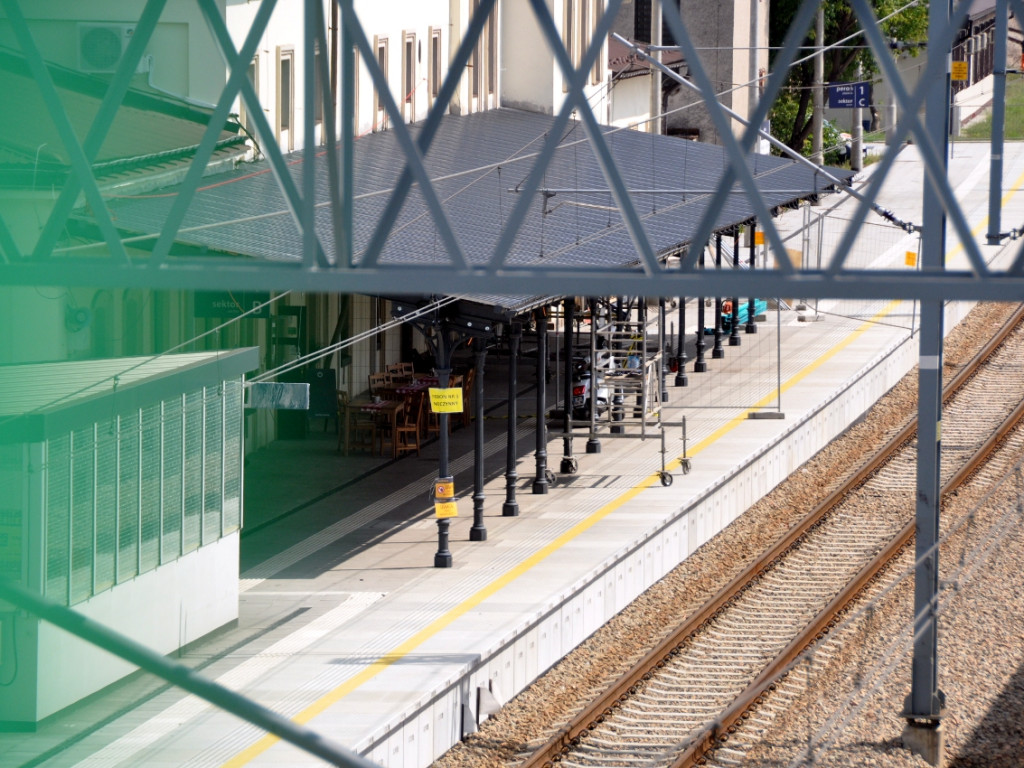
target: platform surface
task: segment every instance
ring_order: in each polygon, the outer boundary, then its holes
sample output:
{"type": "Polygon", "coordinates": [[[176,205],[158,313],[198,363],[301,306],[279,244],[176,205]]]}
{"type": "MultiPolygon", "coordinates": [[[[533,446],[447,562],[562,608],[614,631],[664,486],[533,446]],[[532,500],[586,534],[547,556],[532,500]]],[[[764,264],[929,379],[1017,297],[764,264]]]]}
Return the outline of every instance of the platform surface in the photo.
{"type": "MultiPolygon", "coordinates": [[[[536,400],[534,360],[526,357],[519,367],[517,517],[501,516],[506,497],[507,357],[488,356],[486,374],[484,543],[468,541],[473,517],[473,429],[457,429],[449,442],[460,515],[451,522],[452,569],[433,568],[438,530],[427,495],[438,468],[438,441],[399,461],[337,453],[334,431],[314,422],[306,440],[280,441],[248,457],[239,623],[186,651],[181,661],[263,704],[385,764],[424,765],[445,738],[435,719],[422,727],[435,729],[432,737],[414,733],[416,712],[428,711],[440,691],[534,619],[557,609],[564,597],[716,486],[731,472],[786,435],[803,415],[827,401],[909,338],[919,315],[910,302],[820,302],[796,311],[798,297],[789,297],[791,310],[769,311],[755,334],[740,333],[740,346],[725,345],[724,360],[706,355],[708,373],[693,373],[695,302],[686,306],[688,387],[676,387],[669,373],[664,462],[673,484],[663,487],[660,432],[645,440],[603,438],[600,454],[586,454],[584,429],[572,442],[580,470],[558,478],[545,495],[533,495],[536,400]],[[689,475],[680,470],[684,417],[689,475]]],[[[0,734],[0,764],[12,766],[320,766],[318,760],[146,675],[139,675],[44,723],[36,734],[0,734]]],[[[987,209],[987,145],[956,145],[949,172],[980,243],[987,209]]],[[[878,201],[908,220],[920,221],[921,167],[913,147],[905,147],[878,201]]],[[[854,246],[864,263],[887,259],[901,261],[917,240],[875,219],[854,246]]],[[[1007,144],[1004,222],[1020,222],[1024,208],[1017,191],[1024,181],[1024,146],[1007,144]]],[[[502,700],[543,669],[519,668],[495,696],[502,700]]],[[[593,620],[568,616],[561,630],[578,643],[593,620]]],[[[558,473],[564,440],[552,435],[546,444],[548,468],[558,473]]],[[[800,226],[800,211],[779,220],[784,234],[800,226]]],[[[548,387],[548,403],[554,403],[561,386],[555,378],[548,387]]],[[[1006,249],[983,246],[986,258],[998,258],[1006,249]]],[[[847,202],[832,212],[838,220],[849,213],[847,202]]],[[[833,195],[814,214],[840,202],[833,195]]],[[[678,328],[678,308],[667,321],[678,328]]]]}

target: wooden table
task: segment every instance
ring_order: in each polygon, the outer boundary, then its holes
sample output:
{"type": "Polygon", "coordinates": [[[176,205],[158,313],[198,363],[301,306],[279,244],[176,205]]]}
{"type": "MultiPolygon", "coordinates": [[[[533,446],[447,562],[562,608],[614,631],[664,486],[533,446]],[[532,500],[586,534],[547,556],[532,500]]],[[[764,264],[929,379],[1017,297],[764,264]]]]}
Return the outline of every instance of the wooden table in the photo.
{"type": "Polygon", "coordinates": [[[398,417],[406,405],[404,400],[381,400],[377,402],[367,399],[359,398],[350,404],[346,411],[346,424],[345,445],[347,454],[349,447],[349,412],[356,412],[368,413],[382,416],[389,420],[392,431],[392,458],[397,458],[397,443],[394,437],[397,431],[398,417]]]}

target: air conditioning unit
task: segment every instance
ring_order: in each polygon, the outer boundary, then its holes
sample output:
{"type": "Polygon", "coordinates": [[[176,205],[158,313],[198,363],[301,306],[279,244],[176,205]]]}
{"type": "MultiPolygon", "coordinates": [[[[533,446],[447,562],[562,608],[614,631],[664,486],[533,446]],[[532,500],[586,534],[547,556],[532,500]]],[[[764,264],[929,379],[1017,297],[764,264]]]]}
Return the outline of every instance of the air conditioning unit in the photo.
{"type": "Polygon", "coordinates": [[[135,25],[129,24],[80,22],[77,26],[78,62],[80,71],[88,73],[110,73],[114,72],[135,31],[135,25]]]}

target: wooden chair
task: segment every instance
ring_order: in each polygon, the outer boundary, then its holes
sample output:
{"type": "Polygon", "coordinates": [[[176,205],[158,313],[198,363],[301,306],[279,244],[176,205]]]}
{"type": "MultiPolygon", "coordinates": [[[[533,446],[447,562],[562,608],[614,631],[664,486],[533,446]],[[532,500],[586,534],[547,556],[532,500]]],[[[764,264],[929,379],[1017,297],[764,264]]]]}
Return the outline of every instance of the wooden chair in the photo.
{"type": "Polygon", "coordinates": [[[391,378],[392,384],[403,384],[412,382],[412,368],[411,364],[403,363],[399,362],[386,366],[386,372],[391,378]]]}
{"type": "Polygon", "coordinates": [[[388,374],[385,372],[380,372],[378,373],[373,373],[369,375],[369,390],[371,395],[378,395],[381,388],[390,384],[390,380],[388,374]]]}
{"type": "Polygon", "coordinates": [[[423,416],[424,393],[420,392],[408,397],[406,407],[398,424],[395,437],[398,456],[415,450],[417,456],[420,456],[420,439],[423,416]]]}
{"type": "MultiPolygon", "coordinates": [[[[376,454],[377,432],[377,426],[373,416],[357,412],[352,414],[347,427],[350,431],[350,446],[369,452],[372,456],[376,454]]],[[[339,428],[338,433],[338,450],[341,450],[344,437],[345,423],[349,402],[348,392],[338,390],[337,395],[339,428]]]]}

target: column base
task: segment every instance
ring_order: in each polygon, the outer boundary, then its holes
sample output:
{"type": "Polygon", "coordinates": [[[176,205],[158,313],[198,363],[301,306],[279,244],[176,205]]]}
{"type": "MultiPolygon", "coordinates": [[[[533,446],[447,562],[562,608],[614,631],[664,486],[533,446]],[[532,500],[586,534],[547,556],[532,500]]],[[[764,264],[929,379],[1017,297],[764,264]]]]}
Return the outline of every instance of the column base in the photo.
{"type": "Polygon", "coordinates": [[[449,568],[453,566],[453,558],[451,553],[441,554],[443,553],[436,553],[434,559],[434,567],[441,568],[449,568]]]}
{"type": "Polygon", "coordinates": [[[944,734],[940,724],[929,722],[909,721],[902,733],[902,739],[904,746],[914,754],[921,756],[929,765],[939,767],[944,766],[944,734]]]}

